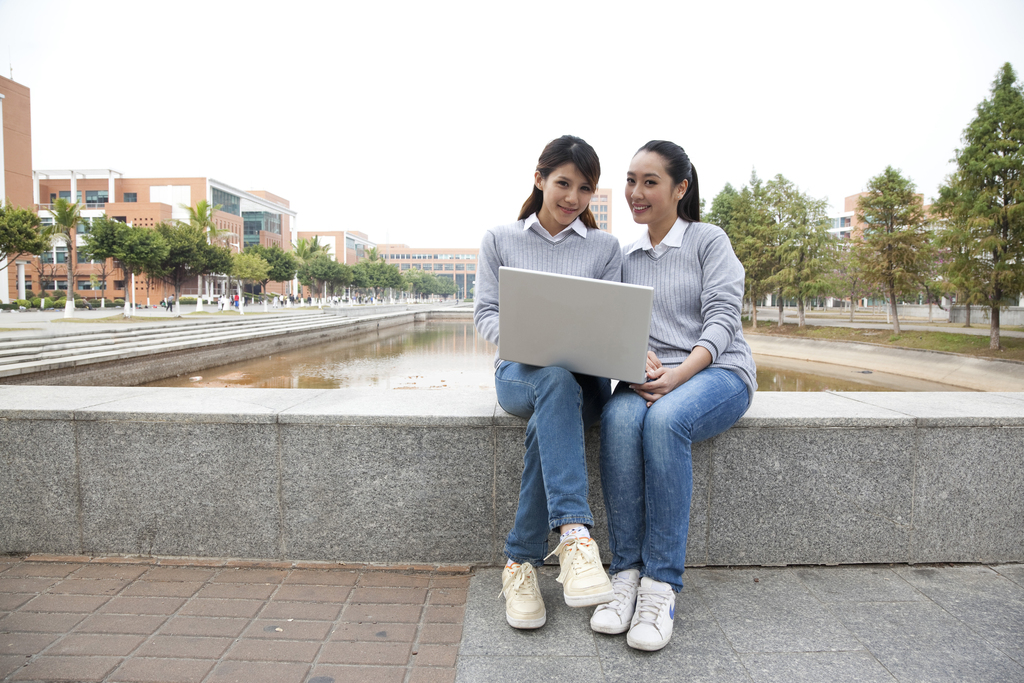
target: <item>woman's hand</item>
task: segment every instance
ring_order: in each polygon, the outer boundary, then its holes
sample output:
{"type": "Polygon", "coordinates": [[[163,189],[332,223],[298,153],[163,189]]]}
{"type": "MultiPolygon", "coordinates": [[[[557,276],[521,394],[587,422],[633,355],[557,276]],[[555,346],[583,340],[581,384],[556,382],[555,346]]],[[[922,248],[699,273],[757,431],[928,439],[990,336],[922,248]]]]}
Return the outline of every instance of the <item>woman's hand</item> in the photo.
{"type": "Polygon", "coordinates": [[[684,383],[712,363],[712,354],[705,348],[699,345],[694,347],[687,359],[679,366],[672,368],[664,367],[653,351],[648,351],[646,370],[648,381],[643,384],[631,384],[630,388],[647,401],[647,407],[651,407],[655,401],[684,383]]]}

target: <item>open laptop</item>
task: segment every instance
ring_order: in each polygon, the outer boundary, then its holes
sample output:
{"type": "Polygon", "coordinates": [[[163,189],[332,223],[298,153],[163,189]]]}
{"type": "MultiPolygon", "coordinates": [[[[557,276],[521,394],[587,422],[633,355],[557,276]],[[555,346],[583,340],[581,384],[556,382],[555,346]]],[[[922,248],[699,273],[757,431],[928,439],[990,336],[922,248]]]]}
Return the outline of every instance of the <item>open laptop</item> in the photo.
{"type": "Polygon", "coordinates": [[[499,267],[499,358],[537,366],[559,366],[573,372],[637,383],[645,382],[646,358],[654,288],[643,286],[506,267],[499,267]]]}

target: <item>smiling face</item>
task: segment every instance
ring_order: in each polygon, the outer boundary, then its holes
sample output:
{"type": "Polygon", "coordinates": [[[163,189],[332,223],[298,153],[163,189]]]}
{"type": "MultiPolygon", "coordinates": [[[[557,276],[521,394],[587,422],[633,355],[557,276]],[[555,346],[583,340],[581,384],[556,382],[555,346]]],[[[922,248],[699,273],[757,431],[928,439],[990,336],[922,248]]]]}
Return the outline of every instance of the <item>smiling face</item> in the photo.
{"type": "Polygon", "coordinates": [[[627,174],[625,196],[635,222],[647,225],[653,244],[657,244],[669,231],[677,218],[677,206],[680,199],[685,195],[688,184],[686,180],[676,185],[666,169],[664,159],[659,153],[648,151],[642,151],[633,157],[627,174]]]}
{"type": "Polygon", "coordinates": [[[579,171],[573,163],[567,163],[553,169],[545,180],[539,171],[535,172],[535,184],[543,193],[543,203],[538,213],[538,218],[541,224],[551,235],[555,235],[568,226],[587,209],[595,188],[579,171]]]}

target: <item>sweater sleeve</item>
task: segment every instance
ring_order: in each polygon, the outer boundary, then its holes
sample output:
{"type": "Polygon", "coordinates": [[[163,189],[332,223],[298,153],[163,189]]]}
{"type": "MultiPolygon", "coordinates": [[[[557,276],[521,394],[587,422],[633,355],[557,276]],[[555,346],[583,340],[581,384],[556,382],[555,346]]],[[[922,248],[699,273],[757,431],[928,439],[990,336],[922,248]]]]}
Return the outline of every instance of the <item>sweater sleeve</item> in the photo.
{"type": "Polygon", "coordinates": [[[741,326],[741,310],[744,287],[744,269],[734,253],[727,235],[720,231],[706,245],[701,256],[702,274],[701,305],[702,329],[697,344],[706,348],[712,353],[712,362],[716,361],[730,346],[741,326]]]}
{"type": "Polygon", "coordinates": [[[475,327],[486,340],[496,345],[499,341],[499,303],[498,270],[501,264],[497,253],[494,230],[490,230],[485,235],[482,241],[478,259],[478,272],[475,280],[474,303],[474,319],[475,327]]]}
{"type": "Polygon", "coordinates": [[[622,251],[616,239],[611,245],[610,253],[606,262],[603,270],[598,277],[603,280],[618,282],[622,282],[622,251]]]}

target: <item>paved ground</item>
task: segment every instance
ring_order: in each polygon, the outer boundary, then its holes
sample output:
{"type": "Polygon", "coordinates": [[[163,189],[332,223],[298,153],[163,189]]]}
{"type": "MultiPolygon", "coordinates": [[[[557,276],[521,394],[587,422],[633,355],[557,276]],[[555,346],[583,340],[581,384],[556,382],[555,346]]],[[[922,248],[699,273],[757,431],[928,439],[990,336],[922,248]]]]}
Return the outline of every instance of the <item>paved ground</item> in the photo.
{"type": "Polygon", "coordinates": [[[0,558],[0,675],[3,681],[36,681],[305,683],[536,680],[606,682],[705,681],[710,683],[927,682],[1018,683],[1024,679],[1024,565],[961,565],[690,569],[686,576],[687,586],[678,598],[675,636],[667,648],[657,653],[639,653],[625,646],[625,637],[594,634],[588,627],[590,610],[565,607],[551,566],[540,571],[549,623],[535,632],[516,631],[505,624],[498,569],[455,567],[378,567],[275,563],[97,560],[35,556],[31,558],[0,558]]]}
{"type": "Polygon", "coordinates": [[[374,568],[264,563],[192,563],[170,560],[159,563],[123,564],[120,558],[88,562],[49,558],[39,562],[0,556],[0,681],[57,681],[251,683],[339,683],[346,681],[393,683],[453,682],[469,575],[469,567],[374,568]]]}
{"type": "Polygon", "coordinates": [[[1024,565],[982,566],[874,566],[714,569],[688,569],[684,591],[677,598],[674,637],[666,648],[656,653],[642,653],[627,647],[624,636],[605,636],[589,630],[589,609],[569,609],[560,598],[555,568],[544,568],[541,579],[549,623],[535,633],[519,632],[503,624],[503,603],[497,600],[499,569],[479,570],[471,580],[456,679],[459,683],[498,680],[544,680],[602,682],[812,683],[955,682],[1019,683],[1024,680],[1024,565]]]}

